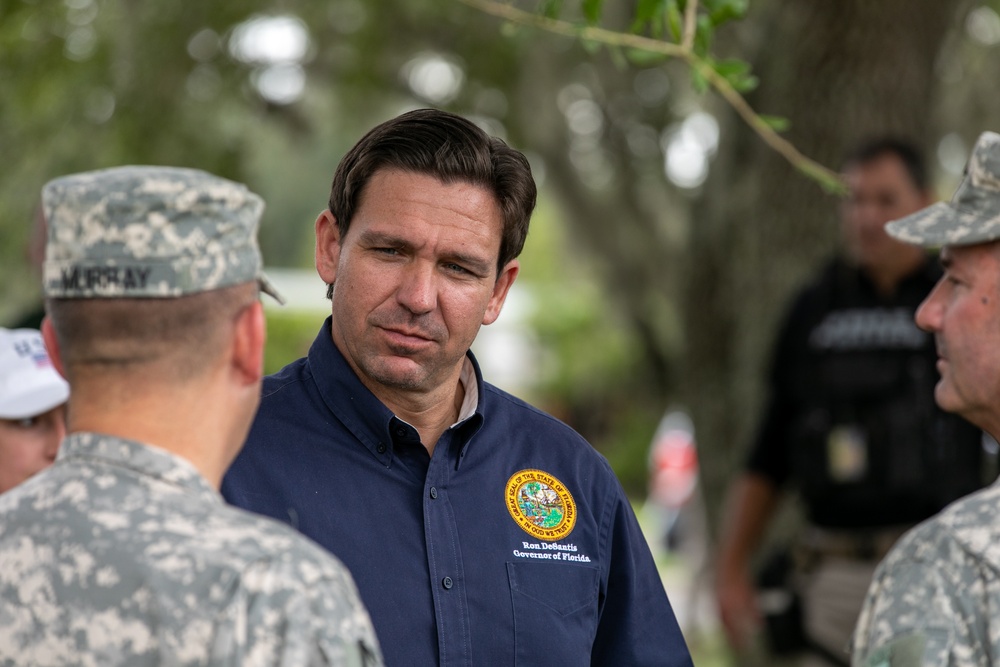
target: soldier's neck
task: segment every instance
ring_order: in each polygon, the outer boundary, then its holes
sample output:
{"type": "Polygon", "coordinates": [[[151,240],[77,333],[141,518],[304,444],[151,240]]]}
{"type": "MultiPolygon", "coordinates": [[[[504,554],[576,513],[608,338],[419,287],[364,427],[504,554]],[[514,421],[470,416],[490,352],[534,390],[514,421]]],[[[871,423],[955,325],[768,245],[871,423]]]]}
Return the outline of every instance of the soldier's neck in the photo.
{"type": "Polygon", "coordinates": [[[212,396],[195,388],[173,390],[159,386],[154,390],[134,388],[132,392],[102,392],[97,388],[73,386],[67,420],[67,433],[86,432],[101,433],[157,447],[189,461],[215,488],[220,488],[222,477],[237,452],[246,430],[237,429],[233,407],[212,400],[212,396]]]}

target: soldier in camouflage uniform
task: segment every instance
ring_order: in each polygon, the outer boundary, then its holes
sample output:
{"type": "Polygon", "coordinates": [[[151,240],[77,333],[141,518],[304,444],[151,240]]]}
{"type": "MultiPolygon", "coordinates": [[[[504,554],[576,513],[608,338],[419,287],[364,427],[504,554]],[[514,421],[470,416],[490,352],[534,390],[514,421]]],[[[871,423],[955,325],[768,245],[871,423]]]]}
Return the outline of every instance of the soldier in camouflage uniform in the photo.
{"type": "MultiPolygon", "coordinates": [[[[853,650],[854,664],[874,667],[988,665],[1000,665],[1000,505],[1000,485],[996,484],[954,503],[937,516],[914,528],[896,545],[877,570],[855,632],[853,650]]],[[[966,177],[950,203],[940,203],[888,225],[889,233],[903,241],[930,246],[943,246],[941,257],[946,273],[916,313],[917,324],[935,335],[941,377],[935,389],[935,400],[945,410],[960,414],[995,437],[1000,436],[1000,135],[988,131],[979,137],[966,170],[966,177]]]]}
{"type": "Polygon", "coordinates": [[[42,195],[50,227],[43,282],[49,315],[42,329],[51,354],[72,385],[68,432],[53,466],[0,498],[0,665],[380,665],[382,657],[368,616],[346,569],[318,547],[285,526],[225,505],[217,489],[223,474],[241,446],[259,400],[264,329],[259,290],[279,298],[262,273],[255,231],[264,204],[243,186],[196,170],[152,167],[123,167],[60,178],[47,184],[42,195]]]}

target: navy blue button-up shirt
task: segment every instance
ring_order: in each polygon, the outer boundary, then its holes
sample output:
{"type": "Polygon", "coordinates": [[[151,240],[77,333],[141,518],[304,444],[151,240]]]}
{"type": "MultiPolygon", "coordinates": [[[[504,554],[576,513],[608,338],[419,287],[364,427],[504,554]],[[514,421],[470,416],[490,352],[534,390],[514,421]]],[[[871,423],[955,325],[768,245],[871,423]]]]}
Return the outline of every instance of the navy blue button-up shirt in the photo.
{"type": "Polygon", "coordinates": [[[329,318],[306,356],[265,380],[260,410],[246,444],[223,482],[222,493],[232,504],[288,522],[338,556],[352,572],[390,666],[469,665],[691,665],[691,661],[652,558],[625,494],[605,459],[567,425],[484,382],[472,354],[480,397],[475,414],[444,432],[430,456],[413,428],[397,418],[363,385],[332,342],[329,318]]]}

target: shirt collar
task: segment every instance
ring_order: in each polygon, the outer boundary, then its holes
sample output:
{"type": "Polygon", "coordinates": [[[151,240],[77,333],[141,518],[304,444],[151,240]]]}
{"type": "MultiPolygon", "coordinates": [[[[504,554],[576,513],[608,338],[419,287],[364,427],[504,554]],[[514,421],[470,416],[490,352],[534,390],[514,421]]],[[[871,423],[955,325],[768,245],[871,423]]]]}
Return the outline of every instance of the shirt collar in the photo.
{"type": "Polygon", "coordinates": [[[161,448],[110,435],[88,432],[79,432],[68,435],[61,443],[56,462],[70,462],[76,459],[98,461],[106,465],[127,469],[132,472],[178,487],[188,493],[194,493],[214,502],[223,503],[221,495],[197,470],[190,462],[161,448]]]}
{"type": "MultiPolygon", "coordinates": [[[[394,414],[362,383],[332,340],[331,317],[327,317],[307,356],[309,372],[324,402],[333,415],[349,429],[387,468],[392,462],[392,438],[389,430],[394,414]]],[[[479,365],[470,351],[466,356],[461,376],[465,391],[457,422],[450,428],[463,427],[468,422],[468,433],[462,447],[463,451],[482,423],[481,407],[484,385],[479,365]]]]}
{"type": "Polygon", "coordinates": [[[464,395],[457,421],[452,427],[456,426],[473,416],[476,412],[479,404],[479,384],[477,370],[475,363],[470,353],[465,357],[460,380],[464,388],[464,395]]]}

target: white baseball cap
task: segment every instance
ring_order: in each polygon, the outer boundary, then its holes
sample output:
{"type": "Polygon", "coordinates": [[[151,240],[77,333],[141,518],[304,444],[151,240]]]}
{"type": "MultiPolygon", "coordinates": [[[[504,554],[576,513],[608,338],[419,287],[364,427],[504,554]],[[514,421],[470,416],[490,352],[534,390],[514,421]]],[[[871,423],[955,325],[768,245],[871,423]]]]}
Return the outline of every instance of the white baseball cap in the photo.
{"type": "Polygon", "coordinates": [[[10,329],[0,328],[0,419],[24,419],[42,414],[66,402],[69,396],[69,386],[54,368],[45,348],[40,332],[32,329],[10,329]]]}

